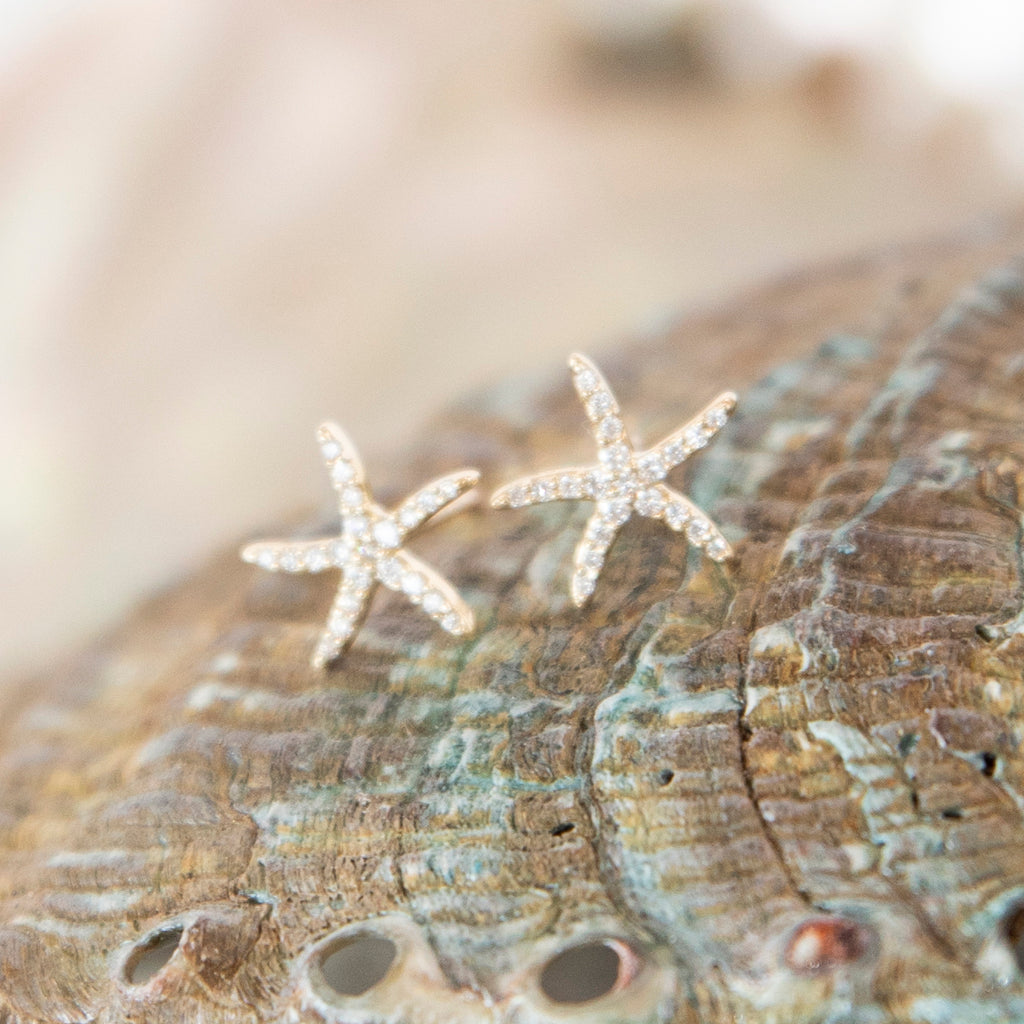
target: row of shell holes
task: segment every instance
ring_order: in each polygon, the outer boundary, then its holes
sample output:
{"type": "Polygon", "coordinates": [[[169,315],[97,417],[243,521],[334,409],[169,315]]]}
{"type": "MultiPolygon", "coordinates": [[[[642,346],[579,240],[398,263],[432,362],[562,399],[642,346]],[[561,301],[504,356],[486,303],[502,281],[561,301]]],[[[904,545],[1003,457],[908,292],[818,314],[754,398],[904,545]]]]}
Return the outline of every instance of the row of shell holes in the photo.
{"type": "MultiPolygon", "coordinates": [[[[628,957],[622,954],[619,940],[590,942],[572,947],[554,956],[544,967],[539,980],[541,989],[552,1002],[565,1005],[589,1003],[622,987],[628,980],[626,974],[628,957]]],[[[390,939],[372,934],[362,933],[325,946],[318,965],[323,982],[340,997],[357,997],[365,994],[385,978],[395,959],[398,950],[390,939]]],[[[170,960],[181,941],[184,929],[178,927],[158,933],[139,945],[126,964],[125,976],[130,985],[141,986],[152,980],[170,960]]]]}
{"type": "MultiPolygon", "coordinates": [[[[544,995],[554,1003],[569,1006],[590,1003],[623,988],[630,980],[630,955],[619,940],[599,940],[573,946],[553,956],[540,972],[539,985],[544,995]]],[[[384,979],[394,963],[398,949],[389,938],[362,932],[323,945],[318,967],[323,984],[341,998],[363,996],[384,979]]],[[[133,985],[144,985],[156,976],[172,957],[183,935],[183,929],[179,927],[158,933],[138,946],[125,967],[126,980],[133,985]]],[[[811,944],[819,950],[807,957],[810,938],[818,936],[825,921],[811,921],[795,932],[790,942],[787,958],[790,967],[798,973],[815,973],[838,965],[821,956],[821,945],[817,940],[811,944]]],[[[1019,970],[1024,974],[1024,904],[1015,904],[1004,916],[1001,929],[1003,941],[1007,944],[1019,970]]],[[[836,918],[829,921],[832,930],[836,929],[836,918]]]]}

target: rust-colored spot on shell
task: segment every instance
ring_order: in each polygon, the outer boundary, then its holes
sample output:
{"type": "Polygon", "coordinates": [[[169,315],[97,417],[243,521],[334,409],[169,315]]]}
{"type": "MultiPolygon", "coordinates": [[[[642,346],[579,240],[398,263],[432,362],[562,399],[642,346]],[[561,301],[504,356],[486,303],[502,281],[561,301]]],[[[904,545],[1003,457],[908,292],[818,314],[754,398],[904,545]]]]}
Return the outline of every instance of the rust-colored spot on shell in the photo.
{"type": "Polygon", "coordinates": [[[858,960],[866,954],[870,946],[870,935],[864,926],[845,918],[814,918],[804,922],[796,930],[789,941],[785,956],[786,964],[793,972],[803,975],[817,975],[831,971],[858,960]]]}

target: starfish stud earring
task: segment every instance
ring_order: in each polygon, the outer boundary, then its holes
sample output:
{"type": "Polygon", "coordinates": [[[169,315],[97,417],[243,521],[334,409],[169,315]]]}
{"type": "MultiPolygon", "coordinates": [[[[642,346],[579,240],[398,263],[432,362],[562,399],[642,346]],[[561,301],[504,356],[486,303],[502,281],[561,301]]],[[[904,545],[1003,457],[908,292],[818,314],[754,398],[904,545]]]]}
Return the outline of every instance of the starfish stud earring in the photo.
{"type": "Polygon", "coordinates": [[[410,495],[392,512],[385,511],[372,499],[356,449],[340,428],[327,422],[317,431],[320,449],[338,497],[342,526],[341,535],[317,540],[280,540],[256,542],[241,549],[242,559],[271,571],[316,573],[337,567],[343,575],[324,629],[312,657],[313,668],[321,668],[346,650],[361,622],[377,583],[404,595],[452,635],[465,635],[475,625],[472,611],[447,581],[401,546],[410,533],[479,482],[479,472],[466,469],[437,479],[410,495]]]}
{"type": "Polygon", "coordinates": [[[733,551],[715,525],[694,503],[662,482],[669,471],[705,445],[723,427],[736,404],[736,394],[725,391],[690,421],[647,451],[636,452],[627,436],[616,399],[597,367],[583,355],[575,354],[568,359],[574,386],[585,408],[598,448],[598,465],[557,470],[517,480],[497,490],[490,503],[496,508],[518,508],[555,500],[585,500],[597,502],[575,551],[571,595],[577,607],[583,607],[592,595],[606,555],[620,528],[636,513],[665,522],[716,561],[724,561],[733,551]]]}

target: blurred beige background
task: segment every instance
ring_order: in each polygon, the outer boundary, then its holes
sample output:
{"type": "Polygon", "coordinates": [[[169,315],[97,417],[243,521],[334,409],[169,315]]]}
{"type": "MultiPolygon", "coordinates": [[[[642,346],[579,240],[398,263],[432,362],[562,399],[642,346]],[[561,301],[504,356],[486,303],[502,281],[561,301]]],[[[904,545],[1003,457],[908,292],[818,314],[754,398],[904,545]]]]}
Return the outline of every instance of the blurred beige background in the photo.
{"type": "Polygon", "coordinates": [[[139,596],[200,560],[206,552],[327,494],[312,435],[321,417],[338,418],[361,446],[374,479],[386,481],[389,458],[425,414],[480,383],[517,371],[559,366],[572,348],[596,349],[783,269],[919,233],[932,233],[1019,202],[1024,170],[1024,4],[990,0],[832,0],[550,0],[544,3],[411,0],[0,0],[0,602],[0,678],[35,667],[120,615],[139,596]]]}

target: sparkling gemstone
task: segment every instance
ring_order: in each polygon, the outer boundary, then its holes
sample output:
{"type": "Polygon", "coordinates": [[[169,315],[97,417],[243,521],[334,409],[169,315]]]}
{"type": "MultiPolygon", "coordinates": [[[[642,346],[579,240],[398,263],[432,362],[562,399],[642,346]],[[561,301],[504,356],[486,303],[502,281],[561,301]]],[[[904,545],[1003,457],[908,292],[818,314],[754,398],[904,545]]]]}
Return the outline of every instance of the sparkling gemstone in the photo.
{"type": "Polygon", "coordinates": [[[688,509],[682,504],[678,502],[670,502],[665,513],[665,520],[672,529],[679,530],[684,526],[689,517],[688,509]]]}
{"type": "Polygon", "coordinates": [[[646,516],[657,516],[664,510],[666,503],[664,496],[658,488],[650,488],[639,493],[635,502],[635,507],[637,511],[646,516]]]}
{"type": "Polygon", "coordinates": [[[564,498],[574,499],[582,497],[584,491],[582,483],[577,477],[571,474],[563,474],[558,481],[558,493],[564,498]]]}
{"type": "Polygon", "coordinates": [[[607,416],[598,423],[597,434],[598,438],[601,443],[607,443],[615,441],[620,438],[623,432],[623,426],[622,422],[618,417],[612,416],[607,416]]]}
{"type": "Polygon", "coordinates": [[[448,609],[448,604],[444,597],[437,591],[431,590],[426,593],[423,599],[422,606],[425,612],[432,616],[437,616],[445,613],[448,609]]]}
{"type": "Polygon", "coordinates": [[[574,575],[574,589],[577,594],[583,597],[587,597],[594,591],[596,583],[596,576],[592,574],[589,570],[580,568],[574,575]]]}
{"type": "Polygon", "coordinates": [[[342,485],[349,483],[354,478],[354,472],[351,465],[347,462],[343,460],[332,463],[330,469],[330,475],[335,484],[342,485]]]}
{"type": "Polygon", "coordinates": [[[713,432],[720,430],[725,424],[728,417],[725,409],[718,407],[710,411],[707,415],[704,420],[707,429],[713,432]]]}
{"type": "Polygon", "coordinates": [[[531,499],[535,502],[544,502],[552,500],[557,496],[556,488],[553,482],[549,480],[541,480],[535,482],[531,489],[531,499]]]}
{"type": "Polygon", "coordinates": [[[283,570],[290,572],[295,572],[303,569],[303,562],[299,555],[293,551],[285,551],[281,556],[280,561],[280,565],[283,570]]]}
{"type": "Polygon", "coordinates": [[[402,583],[404,572],[403,566],[397,559],[391,558],[386,558],[379,561],[377,565],[377,573],[378,577],[382,583],[390,588],[395,589],[399,588],[402,583]]]}
{"type": "Polygon", "coordinates": [[[653,452],[642,456],[638,462],[638,468],[641,478],[646,482],[650,483],[658,481],[664,477],[667,468],[659,454],[653,452]]]}
{"type": "Polygon", "coordinates": [[[576,385],[579,391],[586,395],[590,395],[598,386],[598,381],[596,375],[589,369],[583,368],[576,372],[575,377],[576,385]]]}
{"type": "Polygon", "coordinates": [[[439,500],[442,504],[446,504],[454,500],[459,494],[459,489],[457,484],[453,481],[445,481],[438,489],[439,500]]]}
{"type": "Polygon", "coordinates": [[[364,534],[368,526],[368,522],[365,516],[357,515],[345,516],[343,525],[345,533],[353,536],[358,537],[364,534]]]}
{"type": "Polygon", "coordinates": [[[417,503],[422,512],[429,515],[435,512],[440,508],[442,503],[436,491],[430,490],[422,493],[418,498],[417,503]]]}
{"type": "Polygon", "coordinates": [[[415,572],[411,571],[404,574],[401,581],[401,586],[404,593],[412,598],[420,595],[424,588],[424,581],[421,575],[415,572]]]}
{"type": "Polygon", "coordinates": [[[350,542],[344,538],[338,538],[331,543],[331,552],[334,563],[339,564],[346,562],[350,557],[352,553],[352,548],[350,542]]]}
{"type": "Polygon", "coordinates": [[[358,487],[350,486],[344,489],[341,494],[341,500],[344,505],[353,509],[357,509],[361,507],[363,500],[363,495],[358,487]]]}
{"type": "Polygon", "coordinates": [[[345,580],[354,587],[364,588],[372,582],[373,574],[369,566],[361,561],[345,568],[345,580]]]}
{"type": "Polygon", "coordinates": [[[704,447],[707,443],[708,439],[704,432],[698,427],[691,427],[685,433],[683,439],[684,443],[689,451],[697,450],[704,447]]]}
{"type": "Polygon", "coordinates": [[[521,507],[529,502],[529,489],[524,485],[517,485],[508,492],[508,498],[512,507],[521,507]]]}
{"type": "Polygon", "coordinates": [[[630,501],[621,499],[603,500],[598,503],[598,511],[602,519],[613,525],[620,525],[629,519],[632,511],[630,501]]]}
{"type": "Polygon", "coordinates": [[[328,622],[328,628],[329,632],[335,635],[345,635],[351,627],[353,619],[352,615],[336,609],[331,615],[328,622]]]}
{"type": "Polygon", "coordinates": [[[389,519],[383,519],[374,524],[372,531],[373,537],[377,544],[384,548],[394,548],[398,546],[401,540],[399,531],[394,522],[389,519]]]}
{"type": "Polygon", "coordinates": [[[441,626],[447,631],[455,634],[459,634],[463,631],[460,617],[455,612],[449,612],[440,619],[441,626]]]}
{"type": "Polygon", "coordinates": [[[306,565],[311,572],[320,572],[329,565],[328,553],[323,548],[314,548],[307,553],[306,560],[306,565]]]}
{"type": "Polygon", "coordinates": [[[587,409],[592,418],[599,419],[603,417],[613,410],[614,404],[610,396],[605,391],[599,391],[591,396],[586,403],[587,409]]]}
{"type": "Polygon", "coordinates": [[[323,456],[327,461],[332,462],[341,455],[341,451],[340,446],[336,440],[332,439],[327,439],[322,442],[321,449],[323,456]]]}
{"type": "Polygon", "coordinates": [[[361,595],[353,591],[343,589],[338,596],[336,602],[335,607],[342,612],[352,613],[357,611],[362,607],[363,599],[361,595]]]}
{"type": "Polygon", "coordinates": [[[694,518],[688,525],[686,531],[688,539],[695,544],[700,545],[707,541],[710,535],[710,529],[708,524],[705,520],[694,518]]]}
{"type": "Polygon", "coordinates": [[[720,561],[726,557],[728,553],[728,546],[722,537],[714,537],[706,544],[705,549],[710,558],[716,561],[720,561]]]}
{"type": "Polygon", "coordinates": [[[404,528],[410,529],[416,526],[421,520],[420,514],[416,508],[412,506],[406,505],[399,512],[398,517],[399,521],[404,528]]]}
{"type": "Polygon", "coordinates": [[[676,465],[685,459],[688,452],[687,446],[682,439],[677,439],[664,449],[665,459],[672,465],[676,465]]]}
{"type": "Polygon", "coordinates": [[[627,445],[620,443],[606,446],[601,449],[598,456],[602,465],[613,468],[627,465],[630,460],[630,451],[627,445]]]}
{"type": "Polygon", "coordinates": [[[274,569],[277,565],[277,559],[275,553],[270,550],[265,550],[260,552],[257,558],[257,564],[263,568],[268,569],[274,569]]]}

